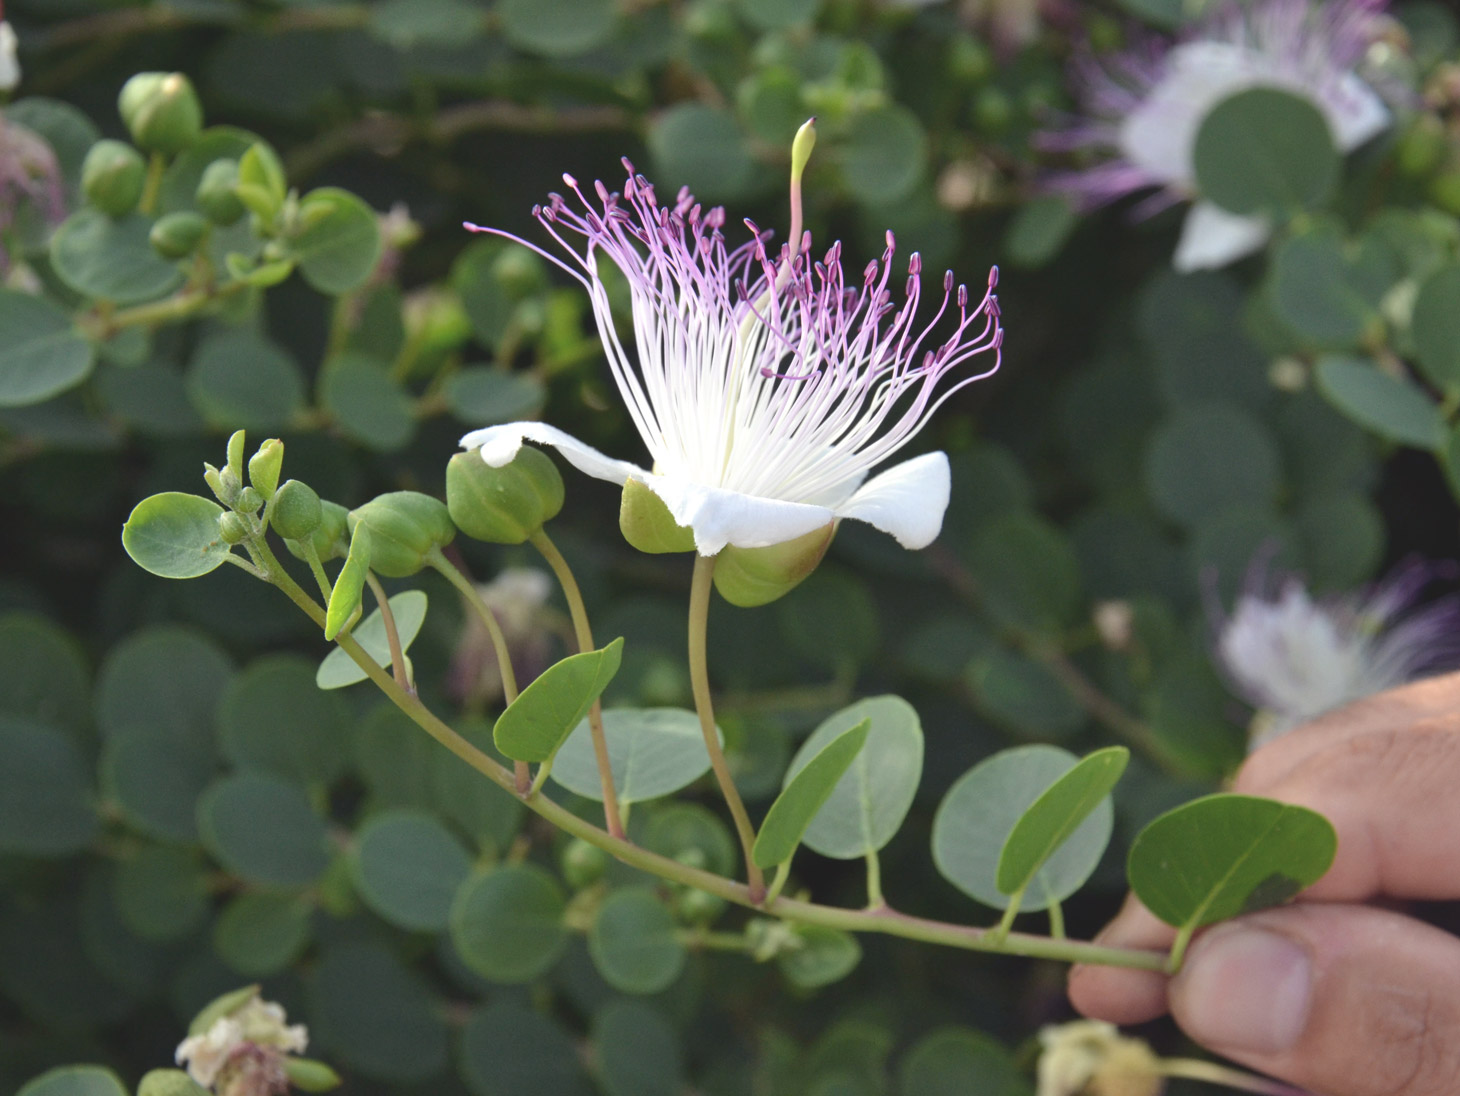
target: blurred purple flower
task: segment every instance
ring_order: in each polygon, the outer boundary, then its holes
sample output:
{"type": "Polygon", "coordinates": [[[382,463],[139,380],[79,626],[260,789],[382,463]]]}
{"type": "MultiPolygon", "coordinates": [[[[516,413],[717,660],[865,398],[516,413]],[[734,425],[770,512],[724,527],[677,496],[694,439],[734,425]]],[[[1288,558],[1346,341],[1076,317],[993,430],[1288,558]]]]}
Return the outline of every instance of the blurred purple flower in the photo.
{"type": "MultiPolygon", "coordinates": [[[[723,236],[724,210],[703,210],[686,188],[668,206],[658,203],[652,185],[625,161],[628,176],[621,196],[596,183],[596,208],[568,175],[564,179],[583,207],[580,212],[557,195],[533,214],[582,269],[575,269],[520,239],[571,274],[588,292],[615,382],[652,458],[652,470],[609,457],[545,423],[519,422],[475,430],[461,440],[494,467],[509,462],[525,440],[556,447],[581,472],[616,483],[637,479],[662,499],[677,524],[692,528],[698,553],[713,556],[728,544],[750,549],[790,541],[843,517],[867,521],[911,548],[926,547],[939,533],[951,490],[947,458],[942,452],[913,457],[867,480],[868,473],[910,441],[952,392],[997,370],[1002,339],[993,270],[981,299],[946,272],[936,313],[925,326],[915,319],[922,296],[920,255],[910,256],[903,304],[894,306],[892,292],[894,241],[848,285],[837,242],[816,262],[810,255],[810,235],[792,231],[794,245],[769,254],[765,234],[747,220],[752,238],[732,250],[723,236]],[[628,353],[616,329],[598,263],[604,257],[617,266],[629,283],[637,355],[628,353]],[[943,386],[944,378],[986,350],[994,352],[992,365],[943,386]],[[928,348],[930,333],[944,315],[953,317],[951,335],[928,348]]],[[[799,196],[793,198],[793,226],[799,219],[799,196]]]]}
{"type": "Polygon", "coordinates": [[[66,213],[62,176],[55,154],[45,141],[30,130],[0,116],[0,276],[10,271],[10,262],[5,243],[19,210],[28,203],[46,223],[53,225],[64,219],[66,213]]]}
{"type": "Polygon", "coordinates": [[[1257,709],[1249,748],[1253,749],[1300,724],[1343,704],[1460,665],[1460,597],[1450,596],[1422,606],[1416,604],[1420,591],[1438,577],[1453,577],[1454,568],[1414,561],[1402,564],[1385,579],[1356,594],[1313,600],[1301,579],[1292,575],[1269,575],[1265,559],[1252,567],[1230,616],[1217,615],[1216,656],[1234,690],[1257,709]]]}
{"type": "MultiPolygon", "coordinates": [[[[1213,107],[1236,93],[1256,87],[1276,88],[1305,98],[1321,111],[1341,152],[1352,151],[1391,125],[1391,112],[1382,97],[1356,72],[1366,50],[1381,32],[1383,0],[1256,0],[1251,5],[1225,5],[1176,43],[1150,37],[1111,57],[1079,56],[1073,64],[1074,83],[1085,116],[1041,137],[1042,146],[1054,150],[1096,150],[1109,158],[1097,166],[1056,176],[1050,184],[1088,209],[1142,189],[1159,189],[1136,207],[1136,216],[1147,216],[1196,195],[1193,147],[1202,122],[1213,107]]],[[[1267,218],[1233,214],[1207,201],[1197,200],[1187,215],[1173,262],[1179,271],[1221,267],[1262,247],[1271,233],[1267,218]]]]}

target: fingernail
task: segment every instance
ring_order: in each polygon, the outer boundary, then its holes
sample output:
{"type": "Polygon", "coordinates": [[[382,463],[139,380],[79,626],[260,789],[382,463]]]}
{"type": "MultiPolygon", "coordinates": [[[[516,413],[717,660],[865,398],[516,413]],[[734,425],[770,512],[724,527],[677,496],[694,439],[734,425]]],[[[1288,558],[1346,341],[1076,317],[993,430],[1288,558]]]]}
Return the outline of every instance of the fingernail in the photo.
{"type": "Polygon", "coordinates": [[[1189,1035],[1212,1048],[1257,1053],[1278,1053],[1294,1046],[1306,1026],[1311,990],[1312,972],[1308,952],[1288,937],[1253,927],[1233,924],[1212,930],[1194,943],[1172,989],[1179,1019],[1189,1035]]]}

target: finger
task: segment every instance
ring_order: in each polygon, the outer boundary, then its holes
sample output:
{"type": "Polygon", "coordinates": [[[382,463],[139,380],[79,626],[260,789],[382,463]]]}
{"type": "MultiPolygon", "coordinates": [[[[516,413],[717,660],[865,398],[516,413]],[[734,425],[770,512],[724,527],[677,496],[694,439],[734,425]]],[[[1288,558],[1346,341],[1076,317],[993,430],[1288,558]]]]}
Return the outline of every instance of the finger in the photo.
{"type": "Polygon", "coordinates": [[[1460,831],[1460,738],[1460,719],[1448,715],[1345,736],[1314,748],[1287,774],[1259,786],[1257,777],[1240,779],[1237,788],[1316,809],[1333,823],[1339,837],[1336,859],[1328,874],[1305,893],[1308,898],[1354,902],[1381,895],[1407,899],[1460,899],[1460,843],[1444,837],[1460,831]]]}
{"type": "MultiPolygon", "coordinates": [[[[1156,972],[1080,964],[1070,969],[1067,992],[1074,1007],[1086,1016],[1124,1025],[1143,1023],[1167,1012],[1167,976],[1156,972]]],[[[1096,938],[1095,942],[1107,946],[1167,952],[1174,938],[1174,931],[1149,912],[1132,894],[1118,915],[1096,938]]]]}
{"type": "Polygon", "coordinates": [[[1189,1036],[1218,1053],[1302,1087],[1333,1096],[1451,1096],[1460,1091],[1460,940],[1432,927],[1388,911],[1359,906],[1305,903],[1253,915],[1215,927],[1194,941],[1181,972],[1170,983],[1172,1013],[1189,1036]]]}
{"type": "Polygon", "coordinates": [[[1313,720],[1267,743],[1249,758],[1236,778],[1234,789],[1247,794],[1264,795],[1268,788],[1291,776],[1313,755],[1332,748],[1348,740],[1371,734],[1392,732],[1416,724],[1460,713],[1460,673],[1452,673],[1419,681],[1357,701],[1313,720]]]}

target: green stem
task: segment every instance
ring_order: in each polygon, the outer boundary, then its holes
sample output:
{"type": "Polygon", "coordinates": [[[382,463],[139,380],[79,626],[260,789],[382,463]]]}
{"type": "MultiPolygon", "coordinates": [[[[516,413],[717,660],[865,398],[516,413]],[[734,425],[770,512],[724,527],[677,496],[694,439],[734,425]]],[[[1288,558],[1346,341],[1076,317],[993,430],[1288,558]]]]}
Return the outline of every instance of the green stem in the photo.
{"type": "Polygon", "coordinates": [[[1056,900],[1051,900],[1047,908],[1051,937],[1055,939],[1066,939],[1066,932],[1061,904],[1056,900]]]}
{"type": "MultiPolygon", "coordinates": [[[[964,949],[1156,971],[1164,970],[1164,956],[1158,953],[1013,933],[1001,942],[993,942],[989,930],[934,921],[885,908],[877,910],[845,909],[779,897],[771,903],[751,894],[751,887],[650,851],[613,836],[545,796],[531,796],[524,805],[556,827],[607,852],[630,867],[719,896],[731,902],[795,922],[851,931],[877,933],[964,949]]],[[[348,634],[336,642],[386,696],[433,738],[494,783],[510,792],[515,791],[513,774],[442,721],[415,696],[403,690],[348,634]]],[[[268,566],[268,578],[321,628],[326,612],[279,565],[263,541],[258,542],[268,566]]]]}
{"type": "Polygon", "coordinates": [[[776,873],[767,893],[764,905],[769,907],[775,904],[787,882],[789,880],[791,863],[792,858],[788,858],[777,866],[776,873]]]}
{"type": "Polygon", "coordinates": [[[95,325],[97,338],[108,338],[125,329],[140,326],[153,326],[189,318],[208,305],[249,287],[244,281],[231,281],[220,287],[204,289],[186,289],[169,298],[120,310],[95,325]]]}
{"type": "Polygon", "coordinates": [[[758,904],[766,894],[762,871],[752,858],[755,834],[719,742],[709,685],[706,652],[709,601],[716,556],[697,556],[691,586],[688,634],[688,657],[693,696],[713,770],[733,819],[743,850],[750,893],[758,904]]]}
{"type": "Polygon", "coordinates": [[[1003,939],[1008,937],[1015,919],[1019,911],[1023,895],[1022,890],[1010,896],[1009,904],[1006,908],[1003,916],[998,924],[990,931],[996,939],[1003,939]]]}
{"type": "Polygon", "coordinates": [[[138,204],[139,213],[150,216],[155,213],[159,195],[161,182],[166,165],[165,159],[161,152],[155,151],[150,155],[143,191],[138,204]]]}
{"type": "Polygon", "coordinates": [[[868,905],[869,910],[886,907],[881,885],[880,860],[876,850],[870,850],[865,854],[866,866],[868,905]]]}
{"type": "Polygon", "coordinates": [[[1165,972],[1175,974],[1180,968],[1187,948],[1194,934],[1195,926],[1187,926],[1179,929],[1173,942],[1165,964],[1165,972]]]}
{"type": "Polygon", "coordinates": [[[377,601],[384,626],[395,680],[398,686],[406,692],[414,692],[406,667],[404,654],[394,616],[386,593],[376,575],[367,569],[365,579],[377,601]]]}
{"type": "Polygon", "coordinates": [[[1161,1059],[1158,1066],[1159,1073],[1164,1076],[1202,1081],[1258,1094],[1262,1096],[1313,1096],[1305,1090],[1229,1067],[1206,1061],[1191,1059],[1161,1059]]]}
{"type": "Polygon", "coordinates": [[[325,571],[311,537],[295,543],[302,544],[308,565],[325,602],[327,603],[333,591],[333,586],[325,571]]]}
{"type": "MultiPolygon", "coordinates": [[[[484,602],[473,584],[441,552],[439,548],[433,548],[426,558],[428,563],[451,582],[475,611],[487,630],[499,664],[505,702],[509,706],[519,695],[509,649],[499,624],[491,610],[484,602]]],[[[514,765],[515,790],[518,795],[527,796],[532,788],[528,763],[518,760],[514,765]]]]}
{"type": "MultiPolygon", "coordinates": [[[[579,651],[584,652],[595,649],[585,603],[570,567],[545,530],[540,527],[528,538],[548,562],[557,577],[569,607],[579,651]]],[[[595,699],[589,710],[588,719],[598,770],[607,831],[622,838],[624,832],[603,724],[600,700],[595,699]]]]}

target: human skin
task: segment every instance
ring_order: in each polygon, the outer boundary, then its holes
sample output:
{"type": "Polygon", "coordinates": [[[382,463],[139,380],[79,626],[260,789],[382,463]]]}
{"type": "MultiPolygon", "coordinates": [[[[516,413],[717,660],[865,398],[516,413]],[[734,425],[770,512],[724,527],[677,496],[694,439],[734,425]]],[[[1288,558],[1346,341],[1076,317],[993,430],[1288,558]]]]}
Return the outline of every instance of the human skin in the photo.
{"type": "MultiPolygon", "coordinates": [[[[1292,904],[1224,922],[1197,936],[1176,976],[1106,967],[1076,966],[1069,975],[1069,995],[1079,1012],[1120,1024],[1142,1023],[1169,1012],[1189,1036],[1218,1054],[1324,1096],[1455,1096],[1460,1093],[1460,939],[1399,912],[1406,900],[1460,900],[1460,674],[1449,674],[1369,697],[1296,729],[1253,753],[1236,776],[1233,790],[1307,806],[1328,816],[1338,832],[1337,856],[1329,873],[1292,904]]],[[[1132,898],[1097,939],[1101,944],[1158,949],[1168,948],[1175,933],[1132,898]]]]}

